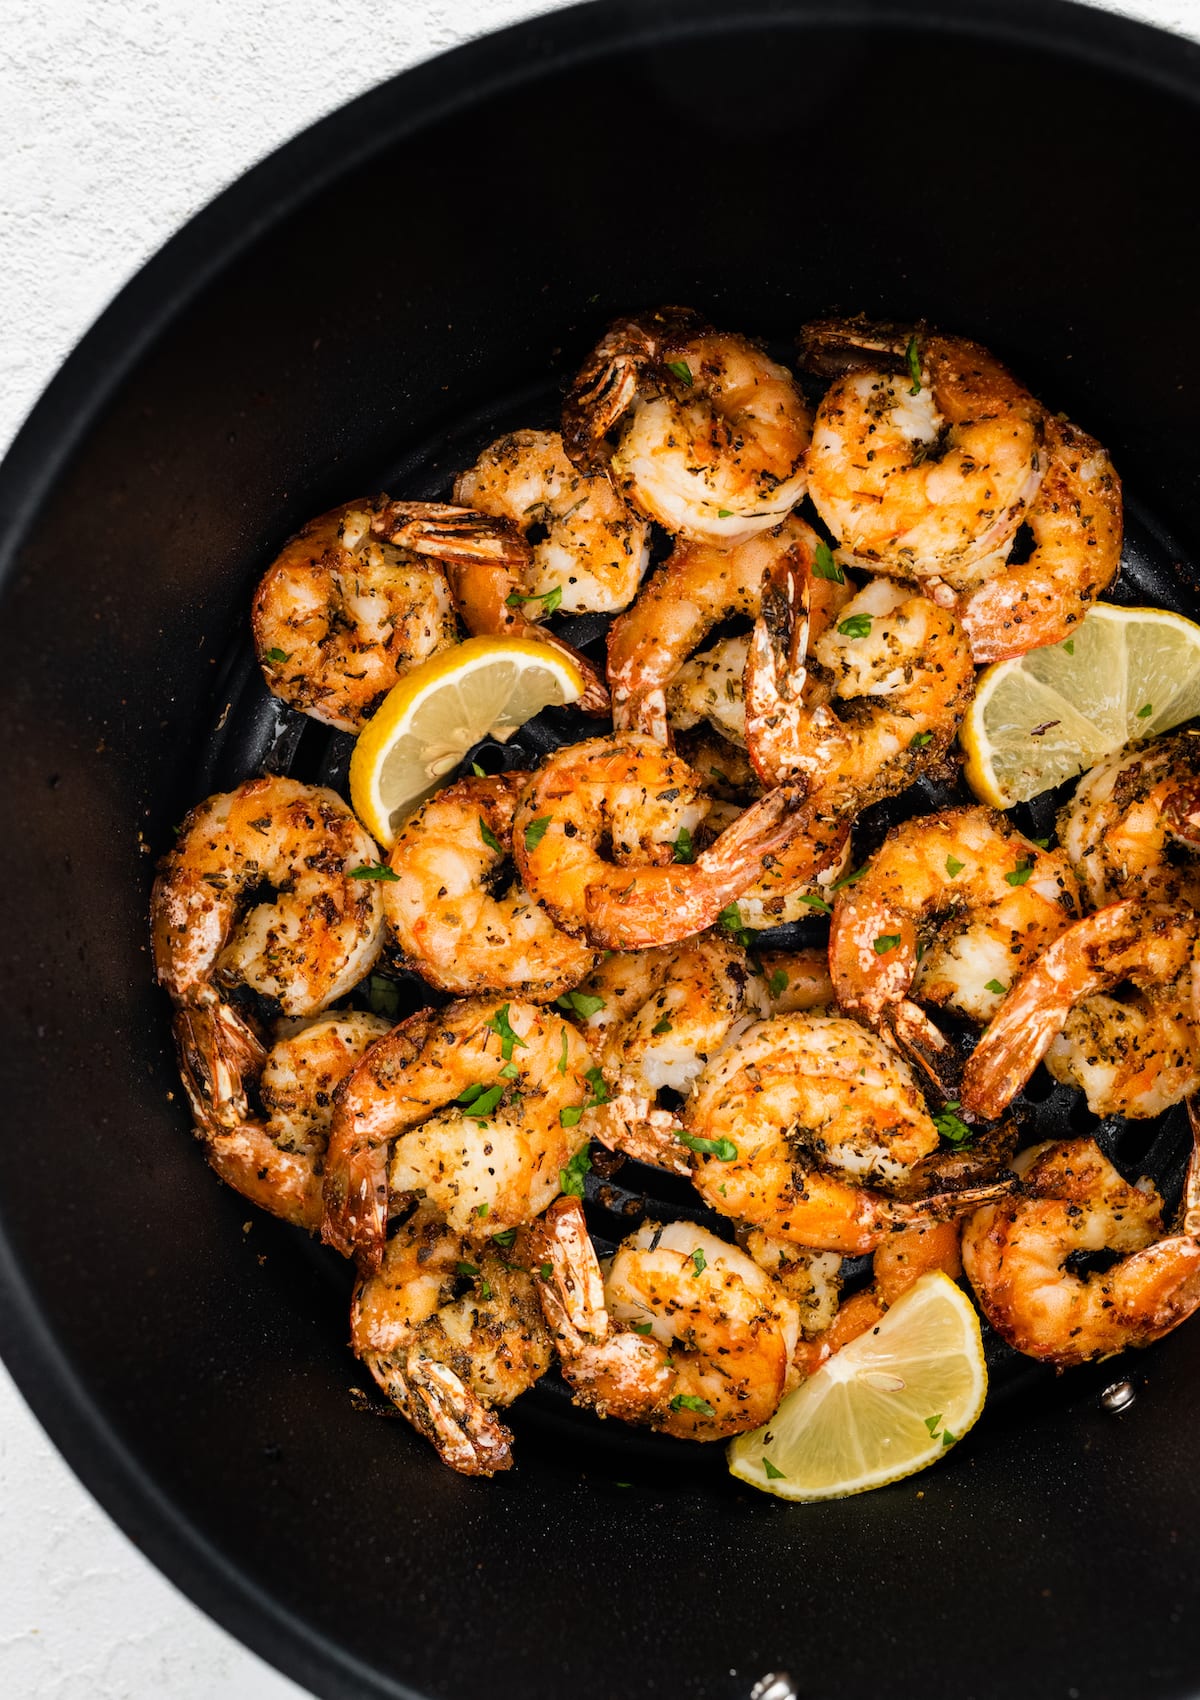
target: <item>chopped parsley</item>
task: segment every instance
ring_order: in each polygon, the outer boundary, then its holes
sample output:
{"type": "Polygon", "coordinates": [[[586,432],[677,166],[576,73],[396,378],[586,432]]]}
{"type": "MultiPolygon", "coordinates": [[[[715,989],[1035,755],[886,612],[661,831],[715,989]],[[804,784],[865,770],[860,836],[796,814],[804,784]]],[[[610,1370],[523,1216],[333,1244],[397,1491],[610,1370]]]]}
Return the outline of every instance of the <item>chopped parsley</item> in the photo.
{"type": "Polygon", "coordinates": [[[960,1119],[956,1113],[961,1107],[959,1101],[954,1100],[947,1103],[942,1111],[931,1117],[939,1135],[953,1145],[961,1145],[972,1139],[972,1129],[960,1119]]]}
{"type": "Polygon", "coordinates": [[[685,360],[666,361],[667,369],[682,382],[689,386],[693,384],[693,375],[689,365],[685,360]]]}
{"type": "Polygon", "coordinates": [[[553,1271],[551,1262],[543,1262],[540,1266],[539,1273],[541,1278],[546,1281],[552,1279],[553,1271]]]}
{"type": "Polygon", "coordinates": [[[514,1243],[517,1231],[514,1226],[494,1233],[491,1237],[493,1243],[505,1249],[510,1249],[514,1243]]]}
{"type": "Polygon", "coordinates": [[[1062,646],[1064,650],[1068,655],[1073,656],[1075,647],[1073,639],[1069,639],[1064,642],[1062,646]]]}
{"type": "Polygon", "coordinates": [[[712,1417],[716,1415],[714,1409],[708,1401],[698,1396],[682,1394],[677,1394],[670,1400],[670,1409],[674,1411],[686,1409],[701,1415],[712,1417]]]}
{"type": "Polygon", "coordinates": [[[673,1027],[671,1022],[668,1017],[664,1015],[651,1029],[652,1036],[659,1036],[664,1035],[673,1031],[673,1027]]]}
{"type": "Polygon", "coordinates": [[[1002,995],[1007,992],[1008,987],[994,978],[985,983],[985,989],[997,995],[1002,995]]]}
{"type": "Polygon", "coordinates": [[[738,1154],[737,1147],[730,1139],[724,1138],[714,1140],[691,1135],[678,1130],[676,1136],[680,1142],[695,1153],[703,1155],[711,1155],[724,1162],[736,1161],[738,1154]]]}
{"type": "Polygon", "coordinates": [[[942,1419],[942,1414],[938,1413],[923,1420],[931,1436],[936,1436],[937,1431],[942,1419]]]}
{"type": "Polygon", "coordinates": [[[517,592],[511,593],[506,599],[506,605],[515,607],[528,602],[544,602],[546,614],[552,613],[561,605],[563,592],[561,586],[555,586],[546,593],[523,595],[517,592]]]}
{"type": "Polygon", "coordinates": [[[480,1273],[480,1269],[472,1263],[465,1261],[458,1261],[456,1264],[456,1272],[461,1276],[472,1278],[478,1277],[480,1273]]]}
{"type": "MultiPolygon", "coordinates": [[[[563,1194],[583,1198],[585,1190],[585,1177],[591,1170],[590,1149],[585,1144],[560,1171],[560,1187],[563,1194]]],[[[547,1270],[549,1266],[543,1265],[543,1272],[547,1270]]]]}
{"type": "Polygon", "coordinates": [[[921,392],[920,363],[917,338],[914,334],[908,342],[905,352],[905,357],[912,382],[910,391],[910,395],[916,395],[921,392]]]}
{"type": "Polygon", "coordinates": [[[463,1114],[470,1118],[482,1121],[487,1119],[497,1106],[504,1094],[505,1086],[500,1084],[485,1088],[480,1083],[468,1087],[453,1102],[463,1107],[463,1114]]]}
{"type": "Polygon", "coordinates": [[[1004,876],[1006,883],[1014,887],[1022,886],[1027,883],[1033,870],[1033,859],[1029,858],[1019,862],[1015,869],[1004,876]]]}
{"type": "Polygon", "coordinates": [[[400,1005],[400,989],[395,981],[384,975],[372,972],[367,983],[367,1001],[370,1012],[392,1019],[398,1018],[400,1005]]]}
{"type": "Polygon", "coordinates": [[[555,1006],[567,1013],[577,1015],[584,1019],[589,1018],[605,1006],[605,999],[600,996],[575,991],[571,991],[555,999],[555,1006]]]}
{"type": "Polygon", "coordinates": [[[798,901],[824,914],[832,914],[831,905],[820,896],[813,894],[796,894],[798,901]]]}
{"type": "Polygon", "coordinates": [[[932,731],[928,730],[914,734],[910,741],[909,748],[921,749],[926,747],[932,741],[933,735],[932,731]]]}
{"type": "Polygon", "coordinates": [[[848,617],[840,623],[837,628],[839,634],[854,639],[861,638],[869,635],[872,628],[872,616],[865,614],[857,614],[848,617]]]}
{"type": "Polygon", "coordinates": [[[478,824],[482,841],[487,848],[499,854],[503,854],[503,847],[482,816],[478,816],[478,824]]]}
{"type": "Polygon", "coordinates": [[[812,571],[814,577],[840,584],[844,583],[844,573],[836,561],[828,544],[823,541],[817,541],[812,571]]]}
{"type": "Polygon", "coordinates": [[[648,1336],[652,1331],[652,1323],[648,1321],[644,1322],[637,1322],[631,1324],[632,1331],[641,1336],[648,1336]]]}
{"type": "Polygon", "coordinates": [[[537,848],[553,818],[548,815],[529,821],[524,830],[524,841],[527,850],[531,852],[537,848]]]}
{"type": "Polygon", "coordinates": [[[703,1273],[707,1266],[707,1261],[703,1249],[698,1247],[691,1252],[690,1256],[694,1269],[694,1275],[697,1277],[703,1273]]]}
{"type": "Polygon", "coordinates": [[[943,1429],[941,1438],[943,1447],[946,1447],[954,1443],[958,1437],[947,1429],[943,1429]]]}
{"type": "Polygon", "coordinates": [[[786,1473],[777,1468],[769,1458],[764,1455],[762,1459],[765,1474],[768,1480],[779,1479],[786,1479],[786,1473]]]}
{"type": "Polygon", "coordinates": [[[488,777],[485,770],[478,762],[472,762],[471,766],[473,775],[480,778],[488,777]]]}
{"type": "Polygon", "coordinates": [[[779,997],[786,989],[789,982],[788,976],[785,970],[778,968],[771,972],[768,981],[768,989],[771,997],[779,997]]]}
{"type": "Polygon", "coordinates": [[[887,953],[899,946],[901,942],[901,935],[894,935],[889,934],[877,936],[873,942],[873,948],[876,955],[882,955],[887,953]]]}
{"type": "Polygon", "coordinates": [[[514,1047],[518,1045],[527,1049],[527,1044],[510,1025],[508,1015],[510,1005],[506,1003],[485,1023],[486,1027],[497,1034],[501,1039],[501,1050],[502,1060],[507,1062],[512,1060],[514,1047]]]}
{"type": "Polygon", "coordinates": [[[829,890],[835,892],[857,882],[866,876],[869,871],[869,866],[864,866],[835,881],[830,885],[829,890]]]}
{"type": "Polygon", "coordinates": [[[957,859],[952,854],[948,854],[945,865],[947,874],[954,879],[963,869],[965,864],[957,859]]]}
{"type": "Polygon", "coordinates": [[[1153,711],[1153,706],[1149,703],[1145,703],[1137,712],[1137,718],[1144,719],[1150,716],[1153,711]]]}
{"type": "Polygon", "coordinates": [[[290,659],[290,654],[277,647],[274,647],[265,651],[263,657],[264,660],[274,664],[279,664],[284,663],[290,659]]]}
{"type": "Polygon", "coordinates": [[[724,518],[733,517],[733,510],[722,508],[717,509],[717,518],[724,518]]]}
{"type": "Polygon", "coordinates": [[[695,851],[692,837],[689,828],[682,826],[673,844],[674,856],[674,861],[678,863],[689,864],[695,860],[695,851]]]}
{"type": "Polygon", "coordinates": [[[749,932],[744,926],[739,905],[735,900],[727,905],[717,917],[717,924],[725,931],[731,935],[745,948],[749,948],[751,940],[749,932]]]}
{"type": "Polygon", "coordinates": [[[567,1070],[568,1054],[568,1036],[567,1031],[564,1026],[561,1032],[561,1052],[557,1067],[560,1074],[565,1075],[567,1070]]]}
{"type": "Polygon", "coordinates": [[[385,865],[378,864],[364,864],[348,870],[349,877],[353,879],[372,881],[398,881],[400,876],[385,865]]]}
{"type": "Polygon", "coordinates": [[[485,1201],[476,1207],[476,1215],[481,1219],[485,1218],[489,1212],[489,1204],[485,1201]]]}

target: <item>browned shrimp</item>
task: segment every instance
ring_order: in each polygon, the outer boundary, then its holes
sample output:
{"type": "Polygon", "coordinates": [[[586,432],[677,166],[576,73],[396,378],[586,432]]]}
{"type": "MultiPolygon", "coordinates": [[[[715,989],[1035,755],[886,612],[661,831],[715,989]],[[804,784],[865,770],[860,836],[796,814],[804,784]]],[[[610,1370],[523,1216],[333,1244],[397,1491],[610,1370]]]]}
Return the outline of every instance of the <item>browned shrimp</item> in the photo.
{"type": "Polygon", "coordinates": [[[806,811],[800,788],[782,787],[755,804],[692,861],[679,860],[681,841],[689,844],[708,807],[698,775],[649,736],[632,732],[564,748],[547,759],[524,795],[514,822],[514,852],[523,883],[563,929],[586,936],[595,947],[625,950],[673,943],[708,928],[786,845],[800,843],[814,873],[833,853],[820,822],[806,811]],[[602,853],[611,845],[611,861],[602,853]]]}
{"type": "Polygon", "coordinates": [[[1194,1144],[1188,1169],[1178,1231],[1165,1234],[1160,1196],[1146,1180],[1129,1186],[1089,1138],[1036,1146],[1021,1154],[1022,1192],[979,1211],[966,1223],[962,1259],[978,1300],[992,1326],[1017,1350],[1064,1368],[1148,1344],[1162,1337],[1200,1308],[1200,1153],[1194,1144]],[[1118,1252],[1118,1260],[1102,1272],[1078,1273],[1067,1264],[1080,1253],[1118,1252]]]}
{"type": "Polygon", "coordinates": [[[1016,1095],[1061,1034],[1066,1041],[1054,1072],[1084,1087],[1094,1113],[1148,1117],[1200,1090],[1200,919],[1193,913],[1130,898],[1095,912],[1065,930],[1009,992],[963,1071],[962,1102],[967,1110],[988,1118],[996,1117],[1016,1095]],[[1100,996],[1128,981],[1136,990],[1136,999],[1121,1003],[1100,996]],[[1078,1005],[1082,1007],[1083,1021],[1071,1024],[1078,1005]]]}
{"type": "Polygon", "coordinates": [[[371,524],[386,497],[348,502],[308,522],[287,544],[262,578],[252,604],[252,624],[257,654],[269,690],[295,708],[342,731],[359,731],[400,677],[459,638],[447,580],[438,562],[374,536],[371,524]]]}

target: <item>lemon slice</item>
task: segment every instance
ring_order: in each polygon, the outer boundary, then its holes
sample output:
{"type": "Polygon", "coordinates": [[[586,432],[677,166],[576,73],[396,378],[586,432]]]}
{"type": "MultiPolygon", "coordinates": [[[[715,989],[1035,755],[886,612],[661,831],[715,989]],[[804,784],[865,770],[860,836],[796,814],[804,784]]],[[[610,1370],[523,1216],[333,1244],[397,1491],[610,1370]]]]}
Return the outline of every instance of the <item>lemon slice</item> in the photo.
{"type": "Polygon", "coordinates": [[[841,1349],[814,1375],[786,1398],[768,1424],[731,1441],[728,1450],[730,1472],[741,1480],[785,1499],[810,1501],[846,1497],[904,1478],[932,1464],[972,1427],[982,1411],[988,1387],[979,1320],[968,1299],[947,1275],[931,1272],[921,1277],[888,1311],[879,1324],[841,1349]]]}
{"type": "Polygon", "coordinates": [[[469,748],[487,734],[504,742],[544,707],[571,703],[581,696],[585,683],[577,668],[563,654],[535,640],[475,637],[433,657],[404,677],[390,692],[358,738],[349,769],[351,801],[361,821],[384,848],[392,845],[401,822],[461,761],[469,748]]]}
{"type": "Polygon", "coordinates": [[[1100,603],[1093,605],[1068,639],[987,668],[979,678],[974,701],[959,735],[966,756],[965,777],[976,796],[993,807],[1008,808],[1079,774],[1131,741],[1161,734],[1200,712],[1200,626],[1176,614],[1150,607],[1123,608],[1100,603]]]}

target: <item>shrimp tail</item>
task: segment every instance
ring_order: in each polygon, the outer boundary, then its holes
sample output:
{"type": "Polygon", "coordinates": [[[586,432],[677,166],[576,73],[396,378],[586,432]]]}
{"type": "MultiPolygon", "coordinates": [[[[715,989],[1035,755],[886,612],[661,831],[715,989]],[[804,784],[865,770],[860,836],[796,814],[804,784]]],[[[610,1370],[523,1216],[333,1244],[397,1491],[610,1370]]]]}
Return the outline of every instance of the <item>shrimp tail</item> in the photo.
{"type": "Polygon", "coordinates": [[[585,1336],[593,1340],[605,1339],[609,1326],[602,1276],[579,1198],[564,1195],[554,1202],[530,1232],[531,1262],[534,1280],[549,1326],[561,1341],[571,1343],[577,1350],[585,1336]]]}
{"type": "Polygon", "coordinates": [[[804,326],[797,339],[800,367],[818,376],[836,378],[857,370],[904,371],[907,365],[906,351],[913,338],[919,337],[924,327],[878,322],[859,317],[813,321],[804,326]]]}
{"type": "Polygon", "coordinates": [[[413,1426],[433,1444],[443,1461],[461,1474],[489,1476],[512,1467],[512,1433],[451,1369],[415,1349],[408,1353],[402,1369],[383,1367],[385,1389],[413,1426]]]}
{"type": "Polygon", "coordinates": [[[765,785],[774,785],[803,771],[797,754],[802,747],[815,753],[818,769],[831,768],[845,741],[836,718],[821,706],[810,712],[803,700],[809,632],[810,577],[807,565],[790,554],[768,568],[763,575],[760,613],[753,628],[744,677],[747,749],[756,772],[765,785]]]}
{"type": "Polygon", "coordinates": [[[676,1116],[667,1111],[654,1108],[648,1098],[630,1085],[615,1092],[606,1103],[587,1112],[585,1118],[589,1135],[610,1150],[665,1171],[690,1179],[691,1171],[688,1149],[680,1140],[681,1130],[676,1116]]]}
{"type": "Polygon", "coordinates": [[[237,1129],[248,1115],[247,1086],[257,1081],[266,1060],[266,1050],[251,1026],[229,1005],[222,1002],[207,988],[209,995],[180,1009],[173,1023],[183,1081],[197,1123],[205,1130],[237,1129]]]}
{"type": "Polygon", "coordinates": [[[711,329],[705,320],[691,309],[667,305],[651,313],[614,322],[578,372],[565,399],[560,430],[566,454],[574,465],[590,469],[607,461],[610,451],[606,439],[632,406],[648,367],[664,362],[671,345],[686,343],[711,329]]]}
{"type": "Polygon", "coordinates": [[[1013,1193],[1018,1185],[1017,1177],[1010,1172],[1002,1175],[967,1185],[930,1193],[915,1199],[889,1200],[884,1213],[891,1222],[905,1225],[927,1220],[951,1221],[997,1202],[1013,1193]]]}
{"type": "Polygon", "coordinates": [[[921,1072],[946,1102],[961,1098],[963,1064],[955,1048],[941,1031],[918,1006],[909,1000],[904,1000],[886,1014],[885,1024],[893,1041],[915,1068],[921,1072]]]}
{"type": "Polygon", "coordinates": [[[365,1145],[350,1153],[344,1163],[328,1163],[325,1180],[321,1232],[322,1239],[347,1257],[355,1257],[363,1274],[376,1274],[381,1267],[387,1228],[388,1196],[388,1152],[386,1144],[365,1145]]]}

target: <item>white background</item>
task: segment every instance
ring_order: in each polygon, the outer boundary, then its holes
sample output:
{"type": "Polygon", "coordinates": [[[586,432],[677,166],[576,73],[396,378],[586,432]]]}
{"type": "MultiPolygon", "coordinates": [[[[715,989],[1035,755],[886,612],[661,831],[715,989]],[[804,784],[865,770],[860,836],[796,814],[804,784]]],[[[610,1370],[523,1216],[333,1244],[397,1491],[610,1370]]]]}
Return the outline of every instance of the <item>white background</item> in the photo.
{"type": "MultiPolygon", "coordinates": [[[[0,0],[0,450],[5,446],[56,367],[116,290],[177,227],[246,167],[320,116],[391,74],[472,36],[554,7],[522,0],[0,0]]],[[[49,1444],[0,1368],[0,1695],[16,1700],[296,1700],[301,1691],[238,1646],[151,1569],[80,1487],[49,1444]]],[[[1115,9],[1200,37],[1200,0],[1136,0],[1115,9]]]]}

